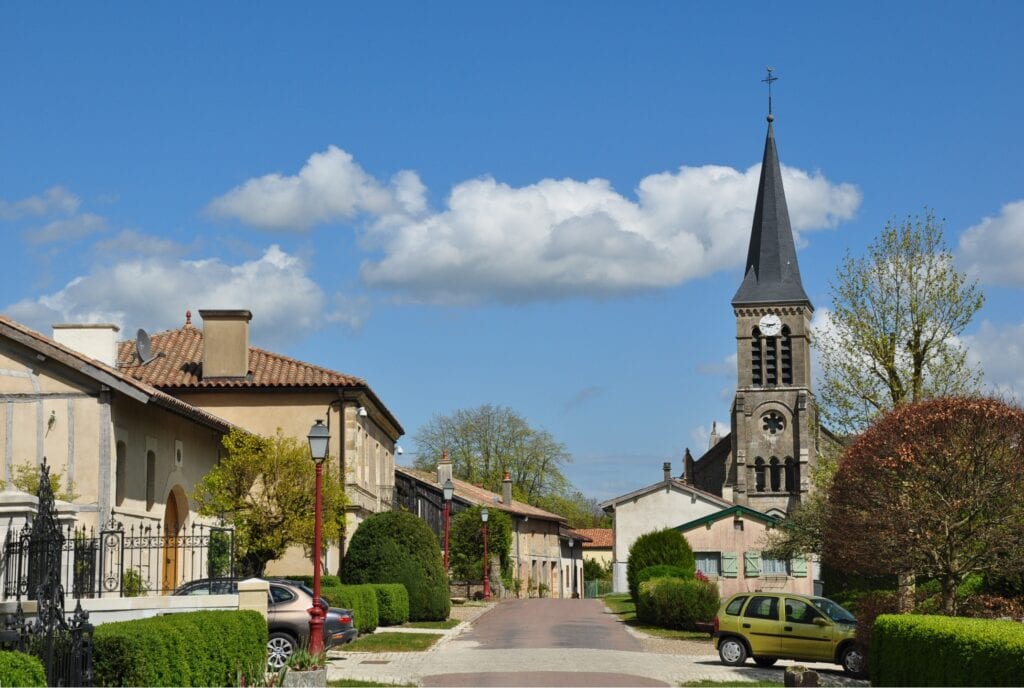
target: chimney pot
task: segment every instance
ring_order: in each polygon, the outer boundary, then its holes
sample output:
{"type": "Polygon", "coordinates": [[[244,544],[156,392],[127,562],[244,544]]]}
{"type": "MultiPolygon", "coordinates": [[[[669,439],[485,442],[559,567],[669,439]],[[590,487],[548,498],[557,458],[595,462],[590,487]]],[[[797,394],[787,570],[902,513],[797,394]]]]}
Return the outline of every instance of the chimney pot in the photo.
{"type": "Polygon", "coordinates": [[[116,367],[117,353],[117,334],[120,328],[116,324],[102,323],[85,323],[81,324],[53,324],[53,340],[86,356],[99,361],[111,367],[116,367]]]}
{"type": "Polygon", "coordinates": [[[452,479],[453,475],[452,464],[449,458],[448,452],[444,451],[441,461],[438,462],[437,469],[437,473],[438,483],[443,486],[447,480],[452,479]]]}
{"type": "Polygon", "coordinates": [[[215,310],[203,309],[199,311],[203,321],[203,350],[202,373],[204,379],[217,378],[243,378],[248,375],[249,343],[249,323],[253,315],[247,310],[215,310]]]}
{"type": "Polygon", "coordinates": [[[505,471],[502,487],[502,500],[505,505],[511,504],[512,498],[512,483],[509,471],[505,471]]]}
{"type": "Polygon", "coordinates": [[[669,482],[672,478],[671,471],[671,462],[664,462],[663,465],[664,480],[669,482]]]}

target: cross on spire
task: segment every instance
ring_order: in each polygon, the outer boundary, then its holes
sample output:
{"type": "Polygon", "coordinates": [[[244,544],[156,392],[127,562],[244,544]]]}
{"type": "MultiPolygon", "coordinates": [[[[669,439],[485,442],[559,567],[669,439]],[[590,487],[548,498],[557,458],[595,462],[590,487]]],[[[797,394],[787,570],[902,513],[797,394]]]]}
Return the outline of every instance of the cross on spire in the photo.
{"type": "Polygon", "coordinates": [[[766,67],[767,77],[761,81],[768,84],[768,121],[773,121],[772,104],[772,83],[779,78],[774,76],[773,77],[774,67],[770,66],[766,67]]]}

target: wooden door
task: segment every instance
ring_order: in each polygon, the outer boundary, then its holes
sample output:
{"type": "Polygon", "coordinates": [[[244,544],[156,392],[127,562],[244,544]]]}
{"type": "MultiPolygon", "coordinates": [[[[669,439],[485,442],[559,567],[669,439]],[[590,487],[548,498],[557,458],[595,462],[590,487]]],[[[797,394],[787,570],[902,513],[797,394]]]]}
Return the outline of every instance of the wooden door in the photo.
{"type": "Polygon", "coordinates": [[[180,525],[176,496],[172,492],[167,495],[165,510],[164,525],[163,564],[162,593],[169,594],[176,588],[178,579],[178,534],[180,525]]]}

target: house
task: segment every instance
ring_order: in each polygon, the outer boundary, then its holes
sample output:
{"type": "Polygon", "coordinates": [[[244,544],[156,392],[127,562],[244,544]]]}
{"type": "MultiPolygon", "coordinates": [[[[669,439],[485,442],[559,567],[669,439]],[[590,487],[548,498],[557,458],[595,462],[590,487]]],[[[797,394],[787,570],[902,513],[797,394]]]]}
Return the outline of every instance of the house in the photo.
{"type": "Polygon", "coordinates": [[[411,468],[395,466],[395,509],[406,510],[424,519],[431,527],[444,548],[443,485],[450,478],[454,486],[451,512],[453,516],[463,509],[477,505],[506,512],[512,520],[512,554],[514,577],[521,581],[523,593],[536,595],[543,589],[552,597],[569,598],[582,595],[583,585],[582,545],[586,538],[569,528],[564,518],[512,498],[512,481],[506,472],[501,495],[453,477],[451,463],[443,459],[438,465],[436,474],[411,468]]]}
{"type": "Polygon", "coordinates": [[[610,566],[613,560],[613,553],[614,531],[610,528],[588,528],[575,531],[587,539],[583,544],[583,560],[592,560],[606,568],[610,566]]]}
{"type": "Polygon", "coordinates": [[[709,579],[717,583],[723,599],[737,592],[772,591],[792,592],[810,595],[815,593],[812,567],[804,556],[799,556],[791,560],[773,559],[762,554],[761,547],[769,530],[779,524],[777,519],[739,504],[678,525],[674,528],[685,536],[695,556],[696,568],[709,579]]]}
{"type": "MultiPolygon", "coordinates": [[[[186,403],[115,368],[116,325],[56,325],[52,339],[0,315],[0,445],[3,449],[2,475],[5,487],[1,500],[5,529],[13,525],[13,515],[34,503],[36,497],[15,491],[13,483],[22,465],[34,470],[45,460],[53,473],[62,474],[62,488],[73,485],[72,503],[58,505],[64,525],[96,531],[115,523],[126,532],[163,536],[163,554],[132,562],[151,590],[173,589],[189,569],[202,569],[201,562],[187,560],[187,551],[174,545],[175,536],[196,533],[194,526],[204,523],[188,498],[194,486],[218,461],[222,436],[231,430],[231,422],[186,403]]],[[[117,587],[121,586],[120,574],[113,580],[117,587]]]]}
{"type": "MultiPolygon", "coordinates": [[[[248,326],[253,316],[249,310],[200,310],[202,329],[193,326],[189,311],[182,327],[148,336],[149,347],[141,354],[138,341],[121,342],[118,352],[118,370],[187,404],[207,411],[255,434],[274,435],[278,430],[305,443],[310,428],[318,418],[324,420],[331,432],[330,457],[338,462],[345,479],[349,503],[346,527],[346,541],[362,521],[372,513],[391,510],[396,442],[404,431],[396,418],[363,379],[250,346],[248,326]]],[[[268,573],[286,574],[309,569],[309,558],[298,548],[292,548],[288,555],[268,566],[268,573]]],[[[336,545],[326,552],[327,570],[337,570],[342,552],[336,545]]]]}

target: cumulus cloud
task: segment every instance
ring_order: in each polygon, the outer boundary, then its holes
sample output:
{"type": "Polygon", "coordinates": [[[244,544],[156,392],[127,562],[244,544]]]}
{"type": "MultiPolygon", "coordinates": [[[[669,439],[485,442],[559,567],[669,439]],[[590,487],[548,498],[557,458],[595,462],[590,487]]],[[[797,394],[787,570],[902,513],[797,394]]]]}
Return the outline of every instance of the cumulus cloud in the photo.
{"type": "Polygon", "coordinates": [[[984,372],[985,385],[991,392],[1024,402],[1024,323],[1003,325],[998,325],[987,320],[982,322],[977,333],[960,337],[962,342],[966,345],[970,362],[981,365],[984,372]]]}
{"type": "Polygon", "coordinates": [[[123,230],[115,235],[103,240],[94,243],[92,249],[95,254],[108,256],[112,254],[138,256],[160,256],[185,255],[190,248],[173,240],[143,233],[135,230],[123,230]]]}
{"type": "Polygon", "coordinates": [[[90,213],[84,213],[65,218],[57,219],[39,228],[27,230],[24,235],[28,242],[34,244],[50,244],[65,241],[71,241],[89,236],[107,230],[107,220],[101,216],[90,213]]]}
{"type": "Polygon", "coordinates": [[[157,256],[145,256],[102,267],[70,281],[59,291],[33,299],[22,300],[3,309],[9,316],[44,332],[56,322],[114,322],[129,334],[140,326],[152,331],[182,326],[185,310],[247,308],[253,312],[252,339],[256,345],[270,346],[299,338],[315,328],[324,305],[324,294],[308,275],[303,262],[274,245],[266,249],[259,259],[231,265],[219,259],[183,260],[157,256]]]}
{"type": "Polygon", "coordinates": [[[77,211],[81,201],[77,196],[60,186],[54,186],[40,194],[35,195],[13,202],[0,199],[0,220],[15,220],[30,216],[42,216],[56,214],[71,214],[77,211]]]}
{"type": "Polygon", "coordinates": [[[1024,199],[1004,205],[997,217],[985,217],[980,223],[969,228],[961,235],[959,242],[959,259],[968,271],[986,283],[1016,286],[1024,284],[1024,199]]]}

